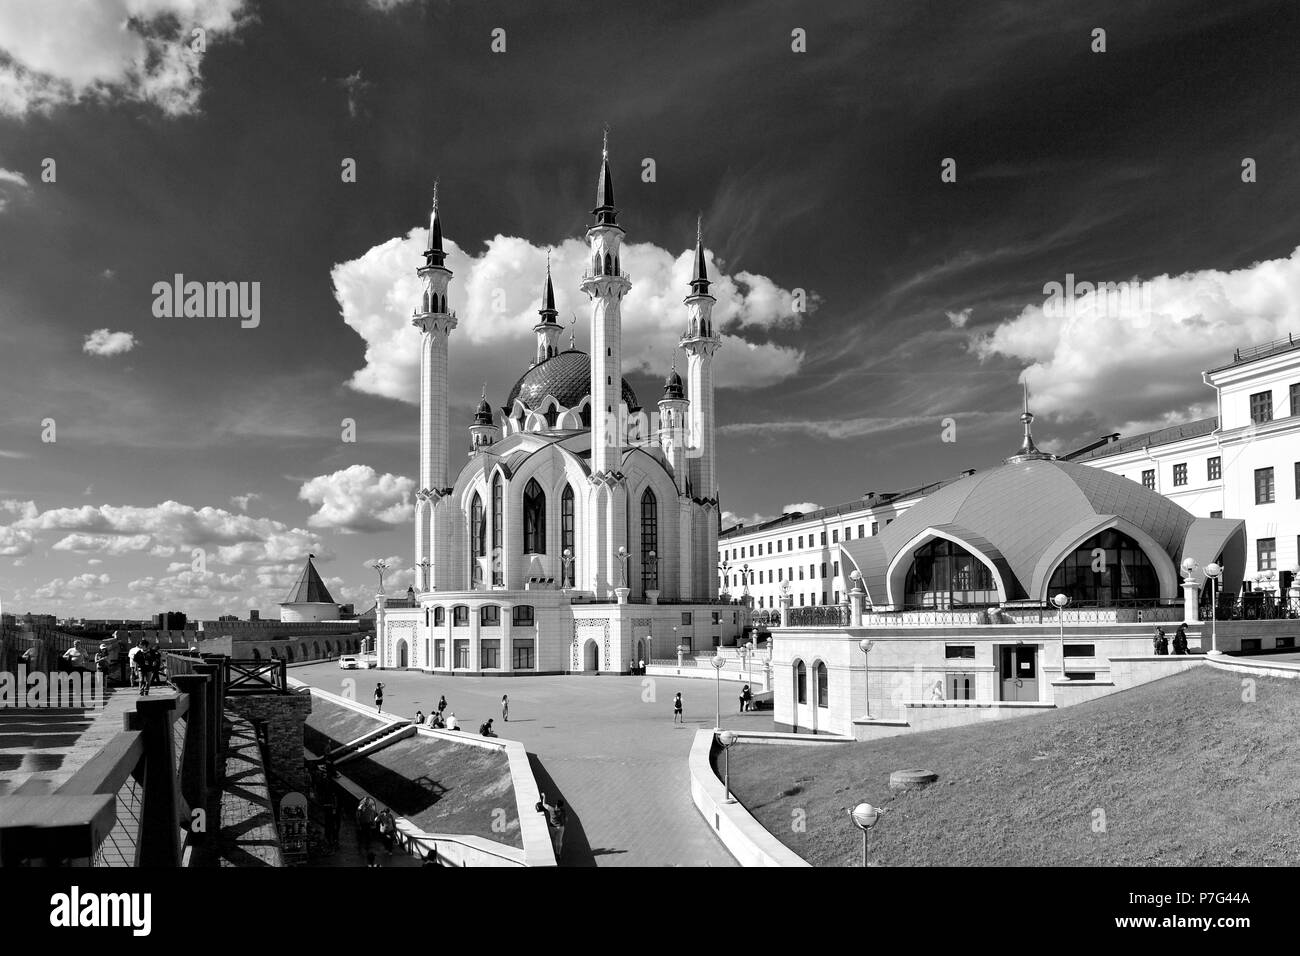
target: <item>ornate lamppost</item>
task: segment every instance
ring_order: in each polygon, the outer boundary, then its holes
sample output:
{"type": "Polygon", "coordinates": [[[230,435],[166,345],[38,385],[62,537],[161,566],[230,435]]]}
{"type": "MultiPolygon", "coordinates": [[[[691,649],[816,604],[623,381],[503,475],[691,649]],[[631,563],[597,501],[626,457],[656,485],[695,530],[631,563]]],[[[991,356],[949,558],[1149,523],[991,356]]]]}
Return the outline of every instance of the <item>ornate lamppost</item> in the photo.
{"type": "Polygon", "coordinates": [[[862,803],[853,808],[850,812],[852,822],[862,830],[864,839],[863,848],[863,868],[869,867],[869,832],[878,823],[880,816],[886,808],[877,808],[868,803],[862,803]]]}
{"type": "Polygon", "coordinates": [[[432,563],[429,558],[424,558],[419,563],[419,567],[423,573],[421,578],[423,590],[428,591],[433,591],[431,573],[432,563]]]}
{"type": "Polygon", "coordinates": [[[574,559],[573,549],[569,548],[564,548],[561,555],[562,567],[562,590],[566,590],[573,585],[572,576],[572,567],[574,559]]]}
{"type": "Polygon", "coordinates": [[[1065,640],[1063,618],[1064,610],[1071,600],[1069,596],[1064,593],[1058,593],[1052,598],[1052,602],[1058,610],[1057,617],[1062,658],[1061,667],[1062,672],[1061,679],[1066,681],[1065,646],[1065,640]]]}
{"type": "Polygon", "coordinates": [[[717,565],[721,576],[722,585],[720,591],[720,596],[727,596],[729,592],[728,572],[730,565],[725,559],[717,565]]]}
{"type": "Polygon", "coordinates": [[[865,718],[870,719],[869,698],[870,689],[869,686],[869,652],[874,646],[874,641],[866,639],[859,641],[859,647],[862,651],[864,655],[865,705],[865,718]]]}
{"type": "Polygon", "coordinates": [[[377,559],[371,562],[371,566],[377,571],[379,579],[378,593],[382,595],[384,591],[383,577],[386,570],[390,567],[385,561],[377,559]]]}
{"type": "Polygon", "coordinates": [[[1218,582],[1223,572],[1223,568],[1218,564],[1213,562],[1205,566],[1204,573],[1211,579],[1212,585],[1212,639],[1211,654],[1218,654],[1217,643],[1217,596],[1218,582]]]}
{"type": "Polygon", "coordinates": [[[736,801],[729,788],[729,751],[731,747],[737,740],[738,736],[735,732],[728,730],[718,734],[718,741],[724,751],[725,762],[724,779],[724,787],[726,794],[725,803],[732,804],[736,801]]]}

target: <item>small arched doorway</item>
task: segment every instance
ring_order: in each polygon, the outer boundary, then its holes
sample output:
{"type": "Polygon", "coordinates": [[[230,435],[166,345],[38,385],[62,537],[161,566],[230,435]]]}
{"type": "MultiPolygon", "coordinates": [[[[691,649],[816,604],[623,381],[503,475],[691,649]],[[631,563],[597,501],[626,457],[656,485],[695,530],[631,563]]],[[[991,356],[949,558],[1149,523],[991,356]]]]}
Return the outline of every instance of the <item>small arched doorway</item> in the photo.
{"type": "Polygon", "coordinates": [[[397,645],[397,668],[408,668],[408,642],[404,639],[400,639],[397,645]]]}
{"type": "Polygon", "coordinates": [[[584,671],[595,672],[599,671],[599,649],[595,639],[589,639],[584,646],[584,671]]]}
{"type": "Polygon", "coordinates": [[[632,666],[640,669],[642,662],[646,662],[645,642],[639,638],[636,643],[635,659],[632,666]]]}

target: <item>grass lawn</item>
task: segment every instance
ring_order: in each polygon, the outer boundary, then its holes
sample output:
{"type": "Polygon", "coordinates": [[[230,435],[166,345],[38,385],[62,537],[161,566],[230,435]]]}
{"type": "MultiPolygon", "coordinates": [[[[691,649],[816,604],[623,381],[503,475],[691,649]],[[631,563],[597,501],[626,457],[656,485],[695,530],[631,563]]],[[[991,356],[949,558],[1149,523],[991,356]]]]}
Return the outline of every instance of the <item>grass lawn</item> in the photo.
{"type": "Polygon", "coordinates": [[[304,741],[307,748],[318,754],[324,753],[324,744],[328,740],[330,749],[357,739],[389,722],[394,716],[381,717],[364,714],[320,697],[312,696],[312,711],[304,726],[304,741]]]}
{"type": "Polygon", "coordinates": [[[340,771],[384,804],[426,831],[475,835],[508,845],[522,848],[517,808],[506,754],[500,751],[417,735],[397,742],[370,755],[341,764],[340,771]]]}
{"type": "Polygon", "coordinates": [[[1300,680],[1255,678],[1255,701],[1245,702],[1244,676],[1204,667],[1062,711],[863,743],[817,747],[737,745],[731,751],[731,782],[737,797],[772,834],[815,866],[860,865],[862,838],[846,811],[863,800],[887,809],[871,836],[872,860],[883,865],[1106,865],[1294,865],[1300,857],[1300,680]],[[887,786],[890,771],[915,768],[934,770],[940,781],[923,791],[895,794],[887,786]]]}

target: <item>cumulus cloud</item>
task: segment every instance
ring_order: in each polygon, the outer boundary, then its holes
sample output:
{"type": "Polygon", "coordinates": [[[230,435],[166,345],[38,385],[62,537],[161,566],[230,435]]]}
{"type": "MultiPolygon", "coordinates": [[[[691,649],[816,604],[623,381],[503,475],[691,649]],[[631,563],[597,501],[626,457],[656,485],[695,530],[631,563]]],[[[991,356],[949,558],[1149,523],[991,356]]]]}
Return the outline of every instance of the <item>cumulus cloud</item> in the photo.
{"type": "Polygon", "coordinates": [[[751,526],[772,520],[773,516],[755,513],[747,517],[743,516],[731,511],[723,510],[721,517],[721,525],[724,529],[739,524],[743,524],[746,526],[751,526]]]}
{"type": "MultiPolygon", "coordinates": [[[[1300,326],[1300,246],[1287,258],[1259,262],[1230,272],[1210,269],[1143,280],[1109,294],[1087,294],[1062,301],[1046,288],[1044,304],[1029,304],[1016,316],[971,337],[970,349],[983,360],[1001,355],[1028,363],[1021,378],[1029,387],[1035,412],[1050,414],[1063,421],[1091,420],[1124,433],[1214,414],[1213,392],[1204,386],[1198,372],[1231,362],[1233,349],[1284,338],[1300,326]]],[[[1116,281],[1118,277],[1078,276],[1074,283],[1116,281]]]]}
{"type": "Polygon", "coordinates": [[[964,328],[967,324],[973,309],[969,307],[956,312],[948,311],[944,313],[952,326],[956,328],[964,328]]]}
{"type": "MultiPolygon", "coordinates": [[[[449,290],[449,306],[458,313],[459,324],[451,339],[451,387],[453,395],[476,395],[483,380],[502,403],[509,387],[527,367],[535,349],[535,326],[549,251],[557,305],[562,323],[577,315],[577,347],[586,350],[591,305],[577,286],[590,258],[587,244],[574,238],[549,247],[498,234],[481,255],[471,256],[450,240],[444,240],[448,267],[455,275],[449,290]]],[[[421,289],[413,268],[420,262],[427,230],[420,226],[404,237],[391,239],[332,269],[333,288],[345,322],[365,341],[365,366],[354,373],[349,384],[358,391],[414,403],[418,401],[419,333],[411,324],[412,313],[421,289]]],[[[772,331],[798,329],[806,316],[795,311],[794,293],[750,272],[725,274],[710,254],[711,291],[717,298],[713,316],[724,341],[713,366],[718,387],[769,385],[793,375],[804,360],[802,351],[765,340],[772,331]]],[[[650,243],[624,244],[621,264],[632,277],[633,287],[623,303],[623,370],[665,375],[687,316],[681,301],[689,291],[692,250],[674,254],[650,243]]],[[[567,327],[560,344],[569,347],[567,327]]],[[[808,309],[816,308],[818,298],[813,295],[808,309]]]]}
{"type": "Polygon", "coordinates": [[[83,351],[89,354],[105,357],[113,356],[130,352],[137,344],[132,332],[113,332],[106,328],[100,328],[87,335],[83,344],[83,351]]]}
{"type": "Polygon", "coordinates": [[[21,172],[13,171],[0,167],[0,213],[8,206],[12,194],[28,188],[28,182],[26,178],[21,172]]]}
{"type": "Polygon", "coordinates": [[[242,512],[247,512],[249,506],[252,501],[261,499],[261,495],[257,493],[248,493],[243,495],[238,495],[230,497],[230,502],[242,512]]]}
{"type": "Polygon", "coordinates": [[[386,473],[379,476],[371,466],[357,464],[331,474],[314,477],[301,486],[298,497],[317,509],[307,520],[311,527],[337,530],[343,533],[360,533],[384,530],[393,526],[409,523],[414,517],[414,505],[410,499],[416,483],[411,479],[386,473]]]}
{"type": "Polygon", "coordinates": [[[793,503],[785,505],[782,510],[782,514],[788,514],[796,512],[804,514],[814,511],[820,510],[821,505],[811,502],[805,502],[801,503],[793,503]]]}
{"type": "Polygon", "coordinates": [[[247,17],[245,0],[100,0],[91,4],[74,0],[43,0],[39,3],[0,3],[0,115],[22,116],[86,99],[119,100],[151,103],[170,116],[194,111],[201,91],[200,71],[203,54],[192,49],[193,29],[203,29],[209,49],[214,39],[234,33],[247,17]]]}
{"type": "MultiPolygon", "coordinates": [[[[208,559],[226,564],[253,565],[304,559],[310,552],[326,558],[329,554],[315,533],[266,518],[257,518],[212,507],[196,508],[170,500],[151,507],[105,505],[58,508],[40,512],[33,502],[0,502],[0,511],[17,515],[7,530],[27,537],[29,551],[31,536],[45,532],[66,532],[55,546],[58,550],[112,555],[148,549],[155,556],[168,556],[198,547],[208,552],[208,559]]],[[[6,526],[0,524],[0,547],[4,546],[6,526]]]]}

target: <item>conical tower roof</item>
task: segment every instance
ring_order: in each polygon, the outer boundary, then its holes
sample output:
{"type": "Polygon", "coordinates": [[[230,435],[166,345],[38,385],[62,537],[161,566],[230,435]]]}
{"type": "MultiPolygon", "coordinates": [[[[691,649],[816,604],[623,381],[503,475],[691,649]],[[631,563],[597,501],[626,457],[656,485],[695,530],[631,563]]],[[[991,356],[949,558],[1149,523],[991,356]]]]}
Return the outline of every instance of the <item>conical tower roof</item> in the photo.
{"type": "Polygon", "coordinates": [[[302,572],[283,604],[315,603],[332,604],[336,603],[315,568],[313,562],[313,555],[309,555],[302,572]]]}

